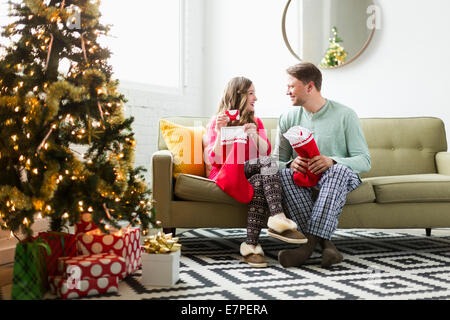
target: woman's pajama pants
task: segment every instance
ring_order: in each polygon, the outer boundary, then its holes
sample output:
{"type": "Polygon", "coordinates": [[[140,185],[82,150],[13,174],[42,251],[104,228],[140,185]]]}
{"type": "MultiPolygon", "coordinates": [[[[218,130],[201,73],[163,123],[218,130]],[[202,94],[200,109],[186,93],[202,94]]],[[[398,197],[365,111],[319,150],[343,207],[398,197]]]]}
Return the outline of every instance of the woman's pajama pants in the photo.
{"type": "Polygon", "coordinates": [[[282,190],[280,176],[276,162],[270,156],[264,156],[253,160],[247,161],[244,166],[245,174],[249,182],[252,186],[254,190],[254,195],[248,206],[247,235],[246,243],[252,245],[257,245],[261,229],[264,228],[268,214],[273,215],[283,212],[282,200],[281,196],[282,190]]]}

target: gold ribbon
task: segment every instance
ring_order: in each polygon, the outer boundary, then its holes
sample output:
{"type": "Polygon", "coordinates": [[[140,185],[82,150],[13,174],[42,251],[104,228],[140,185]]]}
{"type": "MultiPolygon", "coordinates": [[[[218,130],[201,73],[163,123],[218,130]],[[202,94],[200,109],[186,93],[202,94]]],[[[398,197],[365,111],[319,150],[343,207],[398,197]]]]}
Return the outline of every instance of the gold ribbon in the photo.
{"type": "Polygon", "coordinates": [[[103,203],[103,207],[106,214],[109,220],[112,220],[112,218],[108,209],[105,203],[103,203]]]}
{"type": "MultiPolygon", "coordinates": [[[[48,67],[50,57],[52,49],[54,38],[53,34],[49,35],[51,36],[50,45],[49,43],[49,48],[46,61],[45,69],[49,68],[48,67]]],[[[63,0],[61,4],[61,9],[63,9],[65,5],[65,0],[63,0]]]]}
{"type": "Polygon", "coordinates": [[[45,144],[49,137],[53,131],[53,126],[46,135],[43,140],[38,147],[36,151],[38,154],[40,151],[40,150],[45,144]]]}
{"type": "Polygon", "coordinates": [[[48,51],[46,62],[45,69],[49,68],[48,67],[50,57],[52,49],[54,38],[53,34],[50,34],[51,38],[48,51]]]}
{"type": "Polygon", "coordinates": [[[82,49],[84,56],[84,60],[85,58],[86,63],[88,63],[88,61],[87,57],[85,44],[83,34],[85,33],[81,34],[80,39],[81,37],[81,43],[82,49]]]}
{"type": "Polygon", "coordinates": [[[144,239],[144,244],[143,248],[146,253],[155,254],[160,254],[160,253],[164,254],[174,252],[180,250],[182,245],[178,242],[179,238],[172,237],[172,233],[166,234],[163,232],[158,232],[158,235],[153,235],[144,239]]]}
{"type": "Polygon", "coordinates": [[[103,111],[101,105],[99,101],[97,101],[97,104],[98,108],[102,121],[104,121],[103,111]]]}

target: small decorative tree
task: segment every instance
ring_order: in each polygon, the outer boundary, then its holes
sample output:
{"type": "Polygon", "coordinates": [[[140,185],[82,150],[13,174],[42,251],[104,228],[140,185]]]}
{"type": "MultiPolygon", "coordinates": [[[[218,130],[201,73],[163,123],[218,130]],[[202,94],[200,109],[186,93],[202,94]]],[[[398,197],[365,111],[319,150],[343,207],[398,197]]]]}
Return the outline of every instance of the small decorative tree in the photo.
{"type": "Polygon", "coordinates": [[[347,53],[344,49],[342,45],[340,45],[343,41],[338,35],[338,29],[333,25],[332,30],[333,36],[329,40],[330,45],[325,54],[320,64],[320,67],[325,68],[329,68],[338,66],[344,63],[347,57],[347,53]]]}
{"type": "Polygon", "coordinates": [[[106,48],[102,48],[97,41],[100,36],[107,36],[110,27],[100,24],[99,0],[25,0],[10,2],[10,15],[15,21],[5,27],[2,36],[11,39],[11,45],[2,49],[6,52],[0,61],[0,220],[2,229],[9,229],[15,234],[20,231],[29,237],[32,233],[31,227],[36,217],[50,217],[52,230],[59,231],[65,226],[77,223],[82,213],[91,212],[93,220],[104,232],[110,225],[120,229],[119,220],[129,221],[132,225],[141,224],[145,232],[155,220],[149,190],[145,183],[141,167],[134,168],[135,139],[131,126],[134,118],[125,118],[123,112],[124,96],[117,91],[118,81],[112,79],[112,69],[107,62],[111,52],[106,48]]]}

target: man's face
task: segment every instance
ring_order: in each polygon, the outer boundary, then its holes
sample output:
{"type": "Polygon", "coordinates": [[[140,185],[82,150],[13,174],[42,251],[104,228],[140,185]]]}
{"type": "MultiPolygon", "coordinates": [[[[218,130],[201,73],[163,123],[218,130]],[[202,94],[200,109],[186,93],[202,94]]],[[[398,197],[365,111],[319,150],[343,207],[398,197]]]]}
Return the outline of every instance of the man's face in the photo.
{"type": "Polygon", "coordinates": [[[301,106],[305,104],[309,97],[309,94],[311,90],[310,86],[312,86],[310,84],[304,85],[303,82],[294,77],[290,75],[288,75],[287,88],[287,92],[286,94],[290,96],[291,100],[293,106],[301,106]]]}

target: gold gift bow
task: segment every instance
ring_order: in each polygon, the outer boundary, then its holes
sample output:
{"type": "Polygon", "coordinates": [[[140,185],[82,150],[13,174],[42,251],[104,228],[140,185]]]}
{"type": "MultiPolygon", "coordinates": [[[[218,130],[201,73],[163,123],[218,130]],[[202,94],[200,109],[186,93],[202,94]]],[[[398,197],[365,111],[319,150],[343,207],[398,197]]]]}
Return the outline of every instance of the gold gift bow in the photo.
{"type": "Polygon", "coordinates": [[[172,237],[172,233],[166,234],[163,232],[158,232],[158,234],[150,236],[144,239],[144,244],[143,248],[146,253],[156,254],[163,253],[163,254],[168,253],[175,252],[181,249],[182,244],[178,243],[179,238],[172,237]]]}

